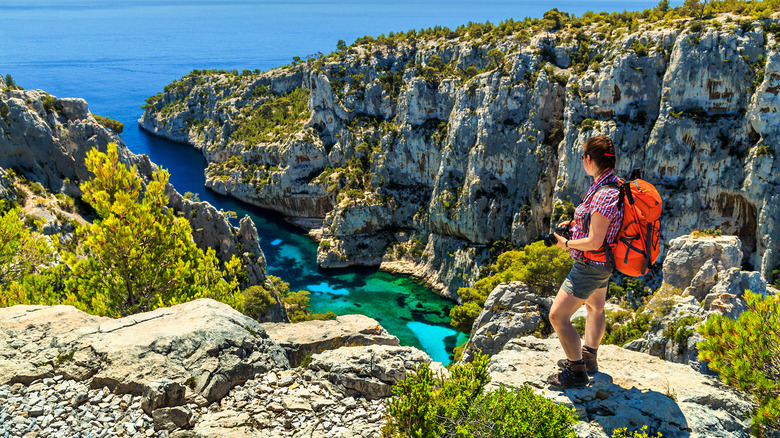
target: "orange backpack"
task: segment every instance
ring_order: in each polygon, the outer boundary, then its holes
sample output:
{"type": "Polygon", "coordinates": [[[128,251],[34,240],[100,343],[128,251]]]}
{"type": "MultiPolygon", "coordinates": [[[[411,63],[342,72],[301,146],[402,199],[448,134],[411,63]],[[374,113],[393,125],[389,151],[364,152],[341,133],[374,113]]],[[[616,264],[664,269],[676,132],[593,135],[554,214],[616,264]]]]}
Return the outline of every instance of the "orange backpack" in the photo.
{"type": "Polygon", "coordinates": [[[629,181],[620,180],[621,185],[605,185],[620,188],[620,194],[618,207],[622,207],[623,215],[622,224],[617,236],[615,243],[605,243],[598,251],[588,251],[584,253],[586,259],[607,263],[625,275],[636,277],[642,276],[648,273],[650,267],[656,262],[660,252],[660,218],[662,210],[662,201],[659,193],[653,185],[637,177],[629,181]]]}

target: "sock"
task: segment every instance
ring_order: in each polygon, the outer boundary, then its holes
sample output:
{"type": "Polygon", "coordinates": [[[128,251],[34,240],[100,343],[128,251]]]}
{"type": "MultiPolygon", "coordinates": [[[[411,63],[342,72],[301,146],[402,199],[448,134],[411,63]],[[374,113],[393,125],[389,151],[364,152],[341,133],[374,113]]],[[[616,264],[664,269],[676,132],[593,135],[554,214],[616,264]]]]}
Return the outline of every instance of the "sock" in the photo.
{"type": "Polygon", "coordinates": [[[581,359],[577,361],[572,361],[568,359],[566,360],[568,360],[570,364],[577,365],[584,365],[584,359],[581,359]]]}
{"type": "Polygon", "coordinates": [[[590,353],[594,355],[597,355],[598,348],[594,349],[590,347],[586,346],[583,343],[583,348],[590,353]]]}

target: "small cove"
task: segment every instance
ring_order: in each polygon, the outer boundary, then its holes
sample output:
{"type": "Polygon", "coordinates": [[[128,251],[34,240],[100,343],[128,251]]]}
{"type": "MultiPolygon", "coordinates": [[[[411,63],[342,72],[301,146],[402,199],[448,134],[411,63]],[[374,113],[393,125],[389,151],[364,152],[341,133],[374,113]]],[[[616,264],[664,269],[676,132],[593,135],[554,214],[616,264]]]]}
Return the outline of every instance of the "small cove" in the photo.
{"type": "Polygon", "coordinates": [[[435,360],[447,364],[453,348],[466,340],[468,336],[449,327],[449,312],[454,303],[439,296],[431,289],[415,279],[380,271],[375,268],[322,269],[317,266],[316,257],[317,244],[300,229],[286,222],[281,215],[205,189],[205,177],[203,173],[206,163],[201,153],[190,146],[170,142],[137,129],[134,135],[146,142],[151,160],[171,172],[171,182],[178,191],[198,193],[200,200],[208,202],[220,209],[236,212],[239,219],[248,214],[255,222],[268,266],[268,274],[277,276],[289,283],[291,290],[307,290],[311,292],[312,310],[316,312],[332,311],[340,315],[358,313],[374,318],[392,334],[398,337],[402,345],[415,347],[425,351],[435,360]]]}

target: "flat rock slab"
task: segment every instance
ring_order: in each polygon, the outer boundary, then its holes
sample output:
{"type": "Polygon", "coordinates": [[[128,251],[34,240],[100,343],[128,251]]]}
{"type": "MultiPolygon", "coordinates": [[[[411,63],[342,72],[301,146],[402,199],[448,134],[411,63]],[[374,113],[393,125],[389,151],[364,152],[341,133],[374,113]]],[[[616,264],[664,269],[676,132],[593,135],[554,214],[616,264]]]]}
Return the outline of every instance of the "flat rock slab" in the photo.
{"type": "Polygon", "coordinates": [[[386,345],[399,346],[398,338],[390,334],[375,320],[367,316],[354,314],[339,316],[334,320],[320,321],[309,321],[291,324],[283,323],[267,323],[261,324],[271,340],[283,347],[292,366],[298,366],[307,356],[346,346],[386,345]]]}
{"type": "Polygon", "coordinates": [[[723,385],[717,377],[704,375],[686,365],[668,362],[652,356],[605,344],[598,349],[599,373],[595,374],[587,387],[557,390],[546,384],[546,378],[558,369],[556,362],[565,356],[557,339],[543,340],[529,336],[510,341],[502,352],[492,357],[488,370],[492,376],[491,386],[506,385],[517,387],[526,383],[546,397],[573,407],[582,421],[590,423],[588,436],[609,436],[615,428],[627,427],[631,430],[646,425],[653,431],[660,431],[664,437],[748,437],[750,421],[745,415],[751,408],[751,404],[734,391],[723,385]]]}
{"type": "Polygon", "coordinates": [[[271,369],[288,369],[289,363],[282,348],[270,340],[259,323],[224,304],[208,299],[199,299],[179,305],[117,319],[91,316],[70,306],[16,306],[0,309],[0,384],[29,383],[37,379],[61,375],[67,378],[83,381],[89,380],[92,387],[108,387],[115,392],[141,394],[144,387],[160,379],[169,379],[187,387],[187,391],[211,401],[220,399],[234,386],[271,369]]]}

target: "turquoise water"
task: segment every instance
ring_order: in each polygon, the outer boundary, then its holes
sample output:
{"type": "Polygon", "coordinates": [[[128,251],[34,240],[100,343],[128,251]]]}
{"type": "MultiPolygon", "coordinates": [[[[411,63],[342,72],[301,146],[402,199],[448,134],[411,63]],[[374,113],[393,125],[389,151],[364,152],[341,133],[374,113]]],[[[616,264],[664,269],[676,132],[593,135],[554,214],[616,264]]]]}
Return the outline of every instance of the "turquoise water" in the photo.
{"type": "Polygon", "coordinates": [[[160,92],[165,85],[195,69],[267,69],[290,62],[292,57],[331,52],[340,38],[349,44],[357,37],[440,25],[454,28],[469,21],[497,23],[509,18],[539,17],[551,6],[580,15],[587,10],[606,11],[637,10],[655,6],[658,1],[515,1],[415,0],[385,1],[349,0],[344,1],[166,0],[155,1],[89,0],[63,1],[3,0],[0,4],[0,75],[11,74],[19,85],[29,89],[41,89],[59,97],[85,97],[93,113],[111,117],[125,124],[124,140],[133,152],[149,154],[152,160],[171,171],[171,181],[180,192],[191,191],[220,208],[251,215],[257,226],[271,274],[283,278],[294,289],[312,290],[312,307],[317,311],[332,310],[339,314],[360,313],[373,317],[406,345],[422,348],[436,360],[447,364],[453,347],[467,338],[448,327],[448,313],[452,305],[413,279],[366,269],[322,270],[316,266],[316,244],[277,215],[204,190],[204,160],[196,150],[151,136],[139,130],[137,124],[145,98],[160,92]]]}

